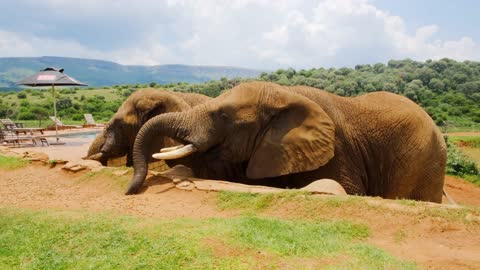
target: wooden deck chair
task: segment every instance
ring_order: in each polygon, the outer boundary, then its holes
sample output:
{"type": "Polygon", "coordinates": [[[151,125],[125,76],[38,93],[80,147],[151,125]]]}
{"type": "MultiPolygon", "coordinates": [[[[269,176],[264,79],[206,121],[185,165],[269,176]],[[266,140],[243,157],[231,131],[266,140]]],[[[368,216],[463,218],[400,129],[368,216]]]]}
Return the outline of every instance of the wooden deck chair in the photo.
{"type": "Polygon", "coordinates": [[[94,119],[92,114],[84,114],[85,121],[85,125],[84,123],[83,127],[102,127],[105,125],[101,124],[97,124],[94,119]]]}
{"type": "Polygon", "coordinates": [[[43,134],[44,128],[27,128],[23,126],[23,123],[15,123],[11,120],[7,118],[8,119],[0,119],[0,124],[1,122],[4,126],[6,130],[15,132],[18,136],[19,133],[24,133],[26,136],[28,132],[29,133],[32,135],[36,132],[43,134]]]}
{"type": "Polygon", "coordinates": [[[49,144],[46,138],[39,136],[21,136],[14,132],[9,130],[0,130],[0,141],[2,145],[13,146],[13,147],[28,146],[37,146],[37,141],[39,141],[42,145],[43,147],[45,143],[48,147],[50,145],[49,144]]]}
{"type": "MultiPolygon", "coordinates": [[[[76,125],[66,125],[62,123],[60,119],[55,117],[56,116],[51,116],[49,117],[57,126],[58,130],[69,129],[78,128],[82,128],[82,126],[76,125]]],[[[50,130],[55,130],[55,124],[53,124],[46,129],[50,130]]]]}
{"type": "Polygon", "coordinates": [[[16,125],[11,119],[7,118],[5,119],[0,119],[0,124],[1,122],[3,126],[8,130],[12,129],[18,126],[16,126],[16,125]]]}

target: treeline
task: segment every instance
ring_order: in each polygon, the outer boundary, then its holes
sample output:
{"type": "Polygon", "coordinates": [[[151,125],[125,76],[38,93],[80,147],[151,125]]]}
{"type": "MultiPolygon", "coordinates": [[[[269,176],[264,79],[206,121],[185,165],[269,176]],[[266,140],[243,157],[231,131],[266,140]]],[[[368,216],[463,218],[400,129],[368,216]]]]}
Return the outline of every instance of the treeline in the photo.
{"type": "MultiPolygon", "coordinates": [[[[358,65],[353,68],[321,68],[304,70],[282,69],[269,73],[263,72],[257,80],[269,81],[285,85],[304,85],[322,89],[343,96],[355,96],[376,91],[387,91],[403,95],[421,105],[432,117],[438,125],[444,125],[450,123],[462,126],[466,126],[480,123],[480,62],[467,61],[459,62],[449,59],[421,62],[407,59],[403,60],[391,60],[387,64],[379,63],[372,65],[358,65]]],[[[211,96],[216,96],[224,90],[232,87],[243,80],[238,79],[232,80],[224,79],[203,84],[186,84],[168,85],[166,86],[177,91],[194,92],[202,93],[211,96]]]]}
{"type": "MultiPolygon", "coordinates": [[[[322,89],[343,96],[354,96],[376,91],[384,90],[403,95],[420,104],[432,117],[438,125],[472,126],[480,124],[480,62],[467,61],[461,62],[448,59],[420,62],[407,59],[403,60],[391,60],[387,64],[379,63],[371,65],[358,65],[353,68],[320,68],[304,70],[282,69],[269,73],[264,72],[256,79],[223,79],[199,84],[175,83],[160,85],[154,82],[149,84],[117,85],[106,87],[102,93],[95,96],[79,95],[80,91],[76,88],[60,90],[57,104],[59,115],[65,118],[76,120],[83,119],[83,113],[92,113],[96,118],[105,120],[109,119],[119,106],[131,93],[141,88],[165,88],[175,91],[200,93],[214,97],[242,82],[248,80],[259,80],[275,82],[284,85],[306,85],[322,89]]],[[[28,89],[17,93],[0,93],[0,117],[8,117],[29,120],[40,118],[50,113],[52,101],[50,93],[46,90],[41,91],[28,89]],[[17,95],[18,101],[14,105],[6,99],[7,95],[17,95]],[[34,102],[29,99],[34,95],[41,100],[34,102]]]]}

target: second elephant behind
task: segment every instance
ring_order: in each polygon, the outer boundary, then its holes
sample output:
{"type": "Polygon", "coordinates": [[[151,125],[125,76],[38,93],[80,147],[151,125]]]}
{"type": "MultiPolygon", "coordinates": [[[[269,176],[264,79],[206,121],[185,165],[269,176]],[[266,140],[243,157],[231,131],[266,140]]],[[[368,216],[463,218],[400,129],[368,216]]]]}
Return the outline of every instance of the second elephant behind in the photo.
{"type": "MultiPolygon", "coordinates": [[[[127,98],[107,124],[105,128],[96,138],[91,145],[86,158],[96,160],[106,166],[109,159],[120,157],[127,156],[127,166],[132,166],[132,151],[136,135],[144,123],[155,116],[171,112],[182,112],[190,109],[211,99],[211,98],[200,94],[175,92],[158,89],[144,89],[135,92],[127,98]]],[[[157,139],[153,144],[152,149],[158,150],[164,147],[174,146],[175,142],[167,137],[157,139]]]]}

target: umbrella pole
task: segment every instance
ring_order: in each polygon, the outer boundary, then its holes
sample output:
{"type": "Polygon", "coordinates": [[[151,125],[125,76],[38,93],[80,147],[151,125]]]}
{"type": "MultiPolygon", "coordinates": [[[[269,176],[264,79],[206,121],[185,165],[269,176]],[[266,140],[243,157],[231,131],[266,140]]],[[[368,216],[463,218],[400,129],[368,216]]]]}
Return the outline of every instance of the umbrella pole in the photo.
{"type": "Polygon", "coordinates": [[[56,97],[54,84],[52,84],[52,91],[53,97],[54,109],[55,125],[55,129],[56,139],[57,143],[59,141],[58,132],[57,118],[56,101],[56,97]]]}

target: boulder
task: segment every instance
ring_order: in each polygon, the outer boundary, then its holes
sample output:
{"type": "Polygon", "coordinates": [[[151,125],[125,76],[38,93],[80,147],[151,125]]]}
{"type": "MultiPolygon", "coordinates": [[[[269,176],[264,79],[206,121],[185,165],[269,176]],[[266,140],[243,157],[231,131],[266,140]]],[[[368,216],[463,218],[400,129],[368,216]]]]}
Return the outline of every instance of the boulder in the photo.
{"type": "Polygon", "coordinates": [[[347,194],[343,187],[337,182],[333,180],[329,179],[322,179],[315,181],[304,187],[299,190],[303,190],[308,191],[314,194],[321,194],[342,195],[347,195],[347,194]]]}

